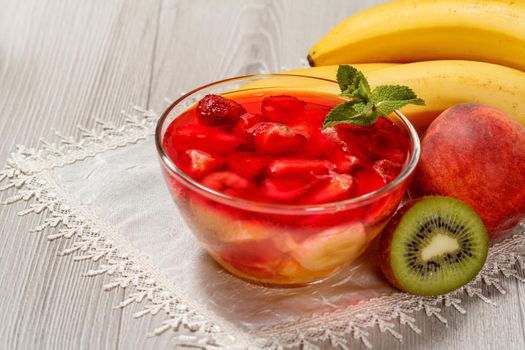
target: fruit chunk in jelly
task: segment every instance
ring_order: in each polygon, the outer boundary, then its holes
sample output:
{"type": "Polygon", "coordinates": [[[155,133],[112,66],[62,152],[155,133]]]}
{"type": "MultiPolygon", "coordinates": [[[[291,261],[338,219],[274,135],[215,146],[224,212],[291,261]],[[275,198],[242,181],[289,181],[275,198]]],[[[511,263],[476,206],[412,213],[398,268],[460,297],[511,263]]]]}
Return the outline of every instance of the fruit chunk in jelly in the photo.
{"type": "Polygon", "coordinates": [[[287,124],[297,118],[301,114],[305,107],[305,102],[295,97],[286,95],[273,95],[275,96],[270,96],[263,99],[261,107],[261,111],[264,117],[269,121],[287,124]]]}
{"type": "Polygon", "coordinates": [[[242,138],[239,137],[219,129],[196,124],[191,124],[178,127],[167,141],[167,146],[178,151],[193,149],[201,150],[213,154],[225,155],[234,151],[242,143],[242,138]]]}
{"type": "Polygon", "coordinates": [[[304,268],[315,271],[331,269],[352,261],[366,248],[368,241],[363,225],[357,223],[349,226],[347,225],[338,226],[331,228],[312,236],[301,243],[291,254],[304,268]]]}
{"type": "Polygon", "coordinates": [[[199,122],[206,125],[213,126],[229,125],[233,126],[246,111],[240,104],[232,100],[227,99],[221,96],[211,94],[206,96],[199,101],[197,108],[199,122]]]}
{"type": "Polygon", "coordinates": [[[255,148],[257,152],[272,155],[279,155],[299,152],[306,144],[308,140],[306,136],[298,130],[283,124],[268,122],[262,122],[253,126],[249,131],[254,137],[255,148]]]}
{"type": "Polygon", "coordinates": [[[300,202],[307,204],[311,204],[331,202],[345,199],[355,189],[356,185],[352,175],[333,173],[327,177],[323,184],[314,190],[305,198],[300,202]]]}
{"type": "Polygon", "coordinates": [[[203,151],[192,149],[190,149],[185,151],[181,151],[179,157],[179,161],[182,169],[194,179],[199,179],[215,170],[220,168],[225,165],[225,161],[222,157],[213,155],[209,153],[203,151]]]}

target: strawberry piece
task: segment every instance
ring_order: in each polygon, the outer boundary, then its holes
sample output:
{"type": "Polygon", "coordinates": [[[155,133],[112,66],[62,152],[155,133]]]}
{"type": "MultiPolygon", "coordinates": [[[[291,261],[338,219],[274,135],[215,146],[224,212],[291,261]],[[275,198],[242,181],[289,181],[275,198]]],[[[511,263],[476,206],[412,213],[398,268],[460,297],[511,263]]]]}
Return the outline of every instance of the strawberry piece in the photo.
{"type": "Polygon", "coordinates": [[[218,169],[224,165],[225,165],[224,159],[218,156],[214,156],[206,152],[198,150],[192,149],[184,151],[178,156],[177,160],[182,169],[194,179],[199,179],[213,171],[218,169]]]}
{"type": "Polygon", "coordinates": [[[255,147],[257,152],[274,155],[296,153],[302,149],[306,144],[308,140],[304,134],[295,129],[282,124],[267,122],[262,122],[255,125],[249,130],[254,136],[255,147]]]}
{"type": "Polygon", "coordinates": [[[234,151],[242,142],[242,138],[239,137],[218,129],[196,124],[185,125],[175,129],[169,141],[174,148],[178,151],[193,149],[201,150],[209,153],[216,154],[225,155],[234,151]]]}
{"type": "Polygon", "coordinates": [[[372,157],[372,158],[377,160],[386,159],[390,160],[397,163],[401,163],[405,161],[406,153],[401,151],[396,144],[394,139],[389,135],[382,132],[370,134],[369,140],[366,144],[366,149],[372,157]]]}
{"type": "Polygon", "coordinates": [[[254,153],[248,152],[237,152],[230,155],[227,161],[229,170],[247,179],[253,180],[264,172],[269,161],[268,157],[254,153]]]}
{"type": "Polygon", "coordinates": [[[229,112],[229,116],[231,120],[237,122],[242,115],[248,112],[246,110],[241,104],[233,100],[227,99],[225,99],[229,112]]]}
{"type": "Polygon", "coordinates": [[[220,172],[214,172],[203,178],[201,182],[203,185],[214,190],[231,196],[235,196],[246,197],[246,194],[252,186],[250,182],[244,178],[232,172],[224,171],[220,172]]]}
{"type": "Polygon", "coordinates": [[[277,96],[270,96],[263,99],[261,107],[261,111],[264,117],[272,122],[287,123],[287,122],[297,118],[302,112],[305,106],[305,102],[298,99],[296,97],[284,95],[277,96]]]}
{"type": "Polygon", "coordinates": [[[313,126],[315,125],[301,124],[297,125],[293,127],[304,135],[308,135],[308,143],[304,147],[301,152],[301,156],[305,158],[316,159],[323,159],[332,152],[335,147],[332,141],[327,139],[321,129],[320,125],[313,126]]]}
{"type": "Polygon", "coordinates": [[[356,187],[356,184],[353,177],[348,174],[344,174],[332,173],[329,178],[324,184],[316,189],[300,202],[307,204],[326,203],[349,198],[349,195],[353,192],[356,187]]]}
{"type": "Polygon", "coordinates": [[[317,129],[310,129],[309,132],[310,137],[308,142],[301,153],[301,155],[307,158],[324,158],[335,165],[335,170],[340,173],[348,173],[361,166],[362,164],[359,158],[353,155],[348,151],[346,143],[339,138],[334,128],[328,128],[321,131],[319,126],[317,129]]]}
{"type": "Polygon", "coordinates": [[[407,140],[403,135],[400,129],[391,121],[385,118],[380,118],[375,125],[375,130],[371,132],[367,144],[366,142],[367,150],[375,160],[387,159],[395,163],[403,164],[407,156],[408,144],[407,140]]]}
{"type": "Polygon", "coordinates": [[[211,126],[228,125],[234,125],[242,114],[246,113],[246,111],[241,105],[234,101],[226,99],[224,97],[217,95],[209,94],[199,101],[197,108],[198,119],[200,123],[211,126]]]}
{"type": "Polygon", "coordinates": [[[336,171],[340,173],[348,173],[361,166],[360,160],[356,157],[350,154],[346,153],[340,149],[336,150],[328,156],[329,160],[335,164],[336,171]]]}
{"type": "Polygon", "coordinates": [[[265,121],[261,114],[257,114],[246,113],[241,116],[239,120],[231,132],[232,134],[243,138],[241,146],[242,149],[251,151],[255,149],[254,146],[253,135],[248,131],[256,124],[265,121]]]}
{"type": "Polygon", "coordinates": [[[367,150],[367,146],[370,141],[370,133],[374,130],[371,126],[367,132],[357,131],[351,129],[344,126],[340,126],[343,124],[340,124],[335,127],[336,133],[337,138],[342,141],[342,148],[346,154],[349,154],[355,157],[361,161],[365,163],[369,161],[370,155],[367,150]]]}
{"type": "Polygon", "coordinates": [[[247,131],[251,128],[256,124],[265,120],[262,115],[258,114],[244,113],[240,118],[235,126],[232,130],[232,134],[242,137],[244,137],[247,135],[252,135],[247,131]]]}
{"type": "Polygon", "coordinates": [[[299,179],[291,178],[269,178],[264,181],[263,185],[262,194],[268,198],[283,202],[288,202],[296,200],[307,193],[315,182],[308,178],[297,178],[299,179]]]}
{"type": "Polygon", "coordinates": [[[383,159],[375,162],[374,161],[373,168],[382,178],[385,184],[391,182],[399,173],[401,169],[401,164],[393,162],[387,159],[383,159]]]}
{"type": "Polygon", "coordinates": [[[268,166],[268,172],[270,176],[279,177],[299,177],[321,175],[325,175],[336,166],[327,160],[298,159],[279,159],[271,162],[268,166]]]}

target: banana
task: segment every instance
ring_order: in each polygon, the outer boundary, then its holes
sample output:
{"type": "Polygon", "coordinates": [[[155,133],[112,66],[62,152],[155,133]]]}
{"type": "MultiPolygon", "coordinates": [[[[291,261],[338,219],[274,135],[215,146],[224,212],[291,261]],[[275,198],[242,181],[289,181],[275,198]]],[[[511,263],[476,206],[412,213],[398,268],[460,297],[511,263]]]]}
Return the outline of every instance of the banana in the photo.
{"type": "MultiPolygon", "coordinates": [[[[513,117],[525,127],[525,72],[500,65],[483,62],[456,60],[436,60],[402,64],[371,71],[365,74],[372,88],[381,85],[406,85],[412,88],[418,96],[425,100],[426,106],[407,105],[401,109],[420,133],[444,110],[455,104],[467,102],[478,102],[501,110],[513,117]]],[[[332,80],[335,79],[336,65],[322,70],[316,67],[293,71],[294,74],[309,75],[332,80]]]]}
{"type": "Polygon", "coordinates": [[[349,17],[334,28],[312,47],[307,58],[312,66],[348,63],[379,62],[395,62],[402,63],[429,60],[456,59],[481,61],[503,65],[525,71],[525,1],[499,0],[396,0],[373,7],[349,17]]]}

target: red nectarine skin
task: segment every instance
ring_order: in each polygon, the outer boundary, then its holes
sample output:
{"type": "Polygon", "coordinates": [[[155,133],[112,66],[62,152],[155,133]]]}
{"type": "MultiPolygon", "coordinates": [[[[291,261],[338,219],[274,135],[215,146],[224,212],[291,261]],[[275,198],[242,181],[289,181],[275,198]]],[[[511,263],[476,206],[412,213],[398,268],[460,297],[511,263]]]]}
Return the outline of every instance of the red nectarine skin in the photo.
{"type": "Polygon", "coordinates": [[[466,203],[478,213],[487,227],[491,240],[499,237],[513,227],[525,214],[525,129],[512,118],[501,111],[487,106],[473,103],[455,105],[443,112],[428,128],[421,141],[422,153],[411,186],[411,195],[416,196],[437,194],[456,198],[466,203]]]}
{"type": "Polygon", "coordinates": [[[380,238],[378,251],[380,267],[384,275],[389,282],[395,287],[400,290],[404,291],[404,289],[400,286],[395,277],[391,265],[391,243],[393,235],[405,213],[416,203],[420,200],[418,199],[409,202],[397,211],[385,228],[380,238]]]}

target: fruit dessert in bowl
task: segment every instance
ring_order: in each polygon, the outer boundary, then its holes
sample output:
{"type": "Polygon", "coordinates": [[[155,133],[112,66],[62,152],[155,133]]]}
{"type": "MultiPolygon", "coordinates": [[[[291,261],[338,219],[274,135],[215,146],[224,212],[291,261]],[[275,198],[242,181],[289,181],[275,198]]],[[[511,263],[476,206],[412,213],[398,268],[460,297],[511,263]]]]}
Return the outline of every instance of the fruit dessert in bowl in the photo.
{"type": "Polygon", "coordinates": [[[169,106],[159,121],[156,132],[156,143],[165,179],[176,203],[190,228],[212,257],[227,270],[237,276],[251,281],[273,285],[300,285],[322,280],[350,264],[367,249],[370,243],[381,231],[400,203],[419,157],[419,141],[417,133],[404,116],[397,112],[387,117],[376,115],[373,123],[337,123],[335,111],[349,105],[348,98],[338,94],[341,84],[320,78],[286,75],[256,75],[220,81],[190,92],[169,106]]]}

